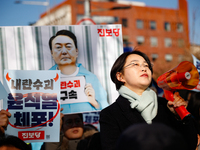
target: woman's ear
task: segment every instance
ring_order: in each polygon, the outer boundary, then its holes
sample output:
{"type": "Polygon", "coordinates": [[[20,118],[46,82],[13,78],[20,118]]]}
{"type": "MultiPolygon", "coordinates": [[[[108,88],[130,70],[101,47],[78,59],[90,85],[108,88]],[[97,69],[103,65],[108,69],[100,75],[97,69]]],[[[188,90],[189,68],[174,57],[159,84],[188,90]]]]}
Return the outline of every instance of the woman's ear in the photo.
{"type": "Polygon", "coordinates": [[[117,72],[116,75],[117,80],[123,82],[125,82],[123,78],[123,74],[121,72],[117,72]]]}

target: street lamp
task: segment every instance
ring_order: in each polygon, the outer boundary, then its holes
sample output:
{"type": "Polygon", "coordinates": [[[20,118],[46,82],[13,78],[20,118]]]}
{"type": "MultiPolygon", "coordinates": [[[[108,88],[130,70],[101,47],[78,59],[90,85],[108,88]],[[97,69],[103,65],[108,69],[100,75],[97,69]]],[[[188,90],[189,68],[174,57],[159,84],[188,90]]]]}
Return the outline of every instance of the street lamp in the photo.
{"type": "Polygon", "coordinates": [[[38,5],[49,6],[49,0],[45,2],[33,1],[22,1],[18,0],[14,2],[17,4],[23,4],[34,5],[38,5]]]}
{"type": "MultiPolygon", "coordinates": [[[[42,5],[47,7],[47,11],[48,17],[50,14],[50,7],[49,9],[50,4],[49,0],[46,0],[46,2],[32,1],[26,1],[16,0],[15,3],[17,4],[21,4],[34,5],[42,5]]],[[[50,22],[50,19],[49,20],[50,22]]]]}

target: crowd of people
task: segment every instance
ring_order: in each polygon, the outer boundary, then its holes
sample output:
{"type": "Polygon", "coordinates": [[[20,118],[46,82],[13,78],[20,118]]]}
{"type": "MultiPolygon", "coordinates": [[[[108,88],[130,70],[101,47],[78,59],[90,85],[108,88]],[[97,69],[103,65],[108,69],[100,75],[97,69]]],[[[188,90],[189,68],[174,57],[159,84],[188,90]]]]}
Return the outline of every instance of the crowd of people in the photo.
{"type": "MultiPolygon", "coordinates": [[[[120,55],[111,68],[110,75],[111,79],[115,85],[116,89],[119,93],[119,95],[115,102],[108,106],[99,93],[94,89],[93,85],[90,84],[88,93],[89,103],[83,104],[87,107],[94,107],[94,110],[99,110],[99,108],[103,108],[100,113],[100,130],[90,124],[83,124],[83,117],[81,113],[64,114],[62,111],[66,112],[67,107],[61,108],[60,123],[60,142],[44,142],[40,149],[43,150],[119,150],[152,150],[156,149],[163,150],[175,150],[179,149],[184,150],[197,150],[200,142],[199,138],[200,132],[200,93],[192,91],[187,91],[188,93],[180,91],[174,93],[174,101],[168,101],[164,98],[159,96],[151,87],[153,71],[153,68],[149,58],[142,52],[135,49],[134,51],[124,53],[120,55]],[[181,106],[185,106],[191,114],[185,119],[181,121],[174,108],[181,106]]],[[[30,149],[35,150],[28,144],[16,137],[5,135],[5,131],[9,121],[10,113],[5,110],[0,110],[0,150],[5,147],[12,148],[12,146],[16,150],[30,149]]],[[[76,75],[82,70],[74,64],[78,55],[77,47],[72,38],[68,37],[68,40],[72,43],[69,47],[75,45],[74,54],[73,66],[68,66],[68,70],[73,69],[72,73],[77,72],[76,75]]],[[[52,69],[61,69],[63,65],[70,59],[68,57],[59,61],[58,57],[57,65],[52,69]]],[[[65,31],[61,31],[58,35],[54,36],[50,41],[51,46],[52,41],[56,44],[55,40],[57,40],[59,36],[63,38],[65,31]]],[[[57,59],[56,48],[56,46],[50,49],[55,60],[57,59]]],[[[103,98],[107,95],[101,87],[99,92],[104,94],[103,98]]],[[[77,105],[70,104],[70,108],[77,105]]],[[[57,48],[63,45],[58,44],[57,48]]],[[[88,77],[87,82],[89,83],[90,79],[88,77]]],[[[61,53],[57,49],[57,53],[61,53]]],[[[62,55],[67,55],[66,52],[62,55]]]]}

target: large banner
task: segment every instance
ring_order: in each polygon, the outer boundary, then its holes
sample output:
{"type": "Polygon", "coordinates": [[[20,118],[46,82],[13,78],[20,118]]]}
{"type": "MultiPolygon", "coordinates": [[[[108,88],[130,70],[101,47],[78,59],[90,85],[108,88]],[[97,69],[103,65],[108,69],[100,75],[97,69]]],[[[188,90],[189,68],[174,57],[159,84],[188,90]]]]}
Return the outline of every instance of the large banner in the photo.
{"type": "MultiPolygon", "coordinates": [[[[99,111],[115,101],[118,96],[116,89],[110,78],[110,71],[114,62],[123,52],[122,30],[121,25],[72,25],[68,26],[26,26],[0,27],[0,80],[5,86],[8,85],[12,86],[7,80],[2,81],[8,75],[3,72],[6,71],[12,76],[13,81],[19,82],[19,78],[23,79],[26,86],[30,80],[37,84],[37,79],[46,80],[51,78],[51,73],[30,73],[30,78],[24,77],[25,73],[22,71],[42,71],[47,70],[60,71],[60,88],[56,89],[60,91],[60,102],[63,109],[62,113],[66,114],[83,113],[83,120],[85,124],[88,123],[95,125],[98,129],[98,123],[99,111]],[[16,72],[19,76],[15,76],[16,72]]],[[[59,134],[59,129],[58,124],[60,120],[55,121],[51,119],[57,111],[52,113],[48,112],[45,114],[43,109],[37,110],[39,104],[27,104],[31,102],[24,99],[32,97],[26,93],[35,93],[34,97],[42,98],[42,95],[33,90],[27,91],[22,90],[18,91],[19,95],[11,95],[7,94],[6,102],[3,102],[4,109],[10,107],[8,103],[15,101],[16,105],[21,102],[14,97],[23,96],[23,109],[20,108],[20,113],[12,108],[7,110],[12,112],[12,117],[9,126],[15,128],[21,126],[26,126],[27,133],[18,134],[18,129],[12,132],[17,135],[28,142],[34,135],[35,141],[58,141],[57,135],[59,134]],[[42,138],[37,140],[39,136],[38,132],[28,133],[32,120],[33,126],[37,126],[38,130],[46,126],[45,133],[42,138]],[[55,133],[55,140],[49,132],[52,124],[56,128],[55,133]],[[46,116],[42,116],[43,121],[36,117],[37,111],[46,116]],[[25,118],[30,115],[33,120],[25,118]],[[26,116],[24,117],[20,119],[20,116],[26,116]],[[29,108],[31,112],[27,112],[29,108]]],[[[13,88],[17,85],[13,84],[13,87],[5,87],[8,89],[13,88]]],[[[14,93],[8,90],[7,93],[14,93]]],[[[40,109],[43,106],[41,102],[40,109]]]]}
{"type": "MultiPolygon", "coordinates": [[[[87,70],[92,73],[96,75],[101,84],[107,93],[106,99],[109,104],[115,101],[118,95],[113,84],[110,79],[110,71],[111,67],[116,59],[123,51],[122,32],[121,25],[92,25],[88,26],[84,25],[74,25],[70,26],[30,26],[0,27],[0,79],[2,82],[3,76],[3,72],[5,69],[14,70],[48,70],[55,65],[55,60],[52,55],[49,45],[49,39],[53,36],[55,36],[58,31],[63,30],[68,30],[74,33],[77,39],[77,46],[78,50],[77,65],[82,66],[87,70]]],[[[102,104],[103,106],[107,104],[102,104]]]]}

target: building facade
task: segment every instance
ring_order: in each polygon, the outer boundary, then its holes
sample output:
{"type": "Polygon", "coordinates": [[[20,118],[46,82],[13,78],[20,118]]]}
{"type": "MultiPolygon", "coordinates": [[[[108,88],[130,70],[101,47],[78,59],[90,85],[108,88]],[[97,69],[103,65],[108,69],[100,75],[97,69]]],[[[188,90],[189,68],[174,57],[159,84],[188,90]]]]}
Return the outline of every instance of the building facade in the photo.
{"type": "Polygon", "coordinates": [[[187,2],[186,0],[178,0],[178,8],[176,9],[161,8],[155,7],[147,7],[144,3],[130,2],[106,1],[90,0],[86,0],[90,3],[89,10],[86,11],[85,0],[67,0],[62,3],[56,6],[49,11],[42,14],[40,18],[36,23],[37,26],[44,25],[75,25],[80,19],[85,17],[86,13],[88,13],[86,16],[91,18],[98,24],[122,24],[122,28],[124,47],[132,47],[132,49],[138,49],[146,53],[154,64],[154,79],[157,79],[158,76],[179,64],[181,61],[185,60],[185,56],[188,55],[189,47],[188,13],[187,2]]]}
{"type": "Polygon", "coordinates": [[[200,60],[200,45],[192,44],[190,46],[190,51],[196,58],[200,60]]]}

